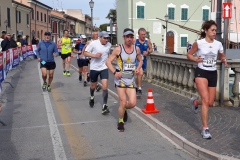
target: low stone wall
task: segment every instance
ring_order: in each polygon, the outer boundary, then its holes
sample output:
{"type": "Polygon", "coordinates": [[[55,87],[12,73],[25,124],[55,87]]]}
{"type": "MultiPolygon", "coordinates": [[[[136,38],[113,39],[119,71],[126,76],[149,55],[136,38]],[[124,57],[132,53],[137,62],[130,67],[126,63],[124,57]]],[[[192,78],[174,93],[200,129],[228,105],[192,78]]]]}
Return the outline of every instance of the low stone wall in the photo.
{"type": "MultiPolygon", "coordinates": [[[[196,96],[194,97],[199,97],[194,81],[195,68],[197,67],[197,63],[188,60],[186,55],[161,54],[158,52],[153,52],[148,58],[147,70],[145,74],[144,79],[152,83],[169,90],[175,93],[180,94],[184,96],[191,97],[196,96]]],[[[228,60],[229,67],[233,69],[235,73],[235,79],[232,90],[233,94],[233,97],[229,97],[229,68],[225,68],[224,99],[224,106],[230,106],[239,107],[239,92],[240,70],[240,60],[228,60]]],[[[215,102],[214,106],[218,106],[220,99],[220,86],[219,88],[221,72],[220,68],[221,62],[218,60],[217,65],[218,79],[216,96],[215,97],[215,102]]]]}

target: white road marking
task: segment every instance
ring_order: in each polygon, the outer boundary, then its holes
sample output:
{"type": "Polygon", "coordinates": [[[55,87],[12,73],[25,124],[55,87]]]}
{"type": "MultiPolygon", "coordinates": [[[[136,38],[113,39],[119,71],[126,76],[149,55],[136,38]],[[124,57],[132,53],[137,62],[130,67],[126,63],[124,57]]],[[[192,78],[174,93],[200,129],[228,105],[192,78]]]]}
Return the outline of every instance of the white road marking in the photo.
{"type": "MultiPolygon", "coordinates": [[[[83,124],[98,123],[107,122],[111,122],[111,120],[99,120],[97,121],[84,121],[72,123],[63,123],[55,125],[56,126],[63,126],[76,125],[83,124]]],[[[22,127],[14,128],[4,129],[0,129],[0,132],[3,131],[20,130],[23,129],[25,130],[26,129],[30,129],[43,128],[51,126],[49,125],[39,125],[41,126],[36,126],[22,127]]]]}
{"type": "MultiPolygon", "coordinates": [[[[50,134],[52,141],[55,158],[55,160],[67,160],[65,152],[62,141],[58,128],[54,114],[50,99],[48,92],[43,92],[43,96],[45,104],[48,120],[50,130],[50,134]]],[[[39,67],[39,64],[37,64],[39,69],[38,69],[41,86],[43,85],[41,73],[41,71],[39,67]]]]}

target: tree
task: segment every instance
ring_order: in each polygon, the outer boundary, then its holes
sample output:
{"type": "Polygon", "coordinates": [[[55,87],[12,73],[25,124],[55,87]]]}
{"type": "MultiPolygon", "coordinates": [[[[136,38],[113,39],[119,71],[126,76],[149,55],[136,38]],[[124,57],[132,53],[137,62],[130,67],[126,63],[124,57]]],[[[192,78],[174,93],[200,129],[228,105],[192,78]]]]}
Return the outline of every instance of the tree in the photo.
{"type": "Polygon", "coordinates": [[[116,23],[117,18],[116,9],[110,9],[108,14],[106,18],[108,18],[110,21],[110,18],[111,20],[110,15],[113,15],[112,19],[114,24],[115,23],[116,23]]]}
{"type": "Polygon", "coordinates": [[[103,24],[101,24],[99,28],[100,28],[101,31],[107,31],[107,26],[109,26],[109,24],[107,23],[103,24]]]}

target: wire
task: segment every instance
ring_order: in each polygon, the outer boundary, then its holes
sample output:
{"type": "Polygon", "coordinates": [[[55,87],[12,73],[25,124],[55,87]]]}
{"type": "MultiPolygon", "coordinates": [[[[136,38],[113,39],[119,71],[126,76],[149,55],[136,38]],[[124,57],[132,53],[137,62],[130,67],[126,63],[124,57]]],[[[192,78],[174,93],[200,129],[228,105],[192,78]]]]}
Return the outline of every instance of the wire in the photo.
{"type": "Polygon", "coordinates": [[[200,6],[203,4],[204,0],[202,0],[202,1],[196,9],[188,19],[183,25],[184,27],[185,25],[190,19],[200,6]]]}

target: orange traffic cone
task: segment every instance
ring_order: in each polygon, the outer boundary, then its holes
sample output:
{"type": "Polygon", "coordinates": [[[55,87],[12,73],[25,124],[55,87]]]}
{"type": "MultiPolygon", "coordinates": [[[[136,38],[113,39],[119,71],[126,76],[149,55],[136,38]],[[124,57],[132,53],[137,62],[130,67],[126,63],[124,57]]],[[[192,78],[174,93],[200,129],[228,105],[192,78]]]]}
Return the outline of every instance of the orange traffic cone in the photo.
{"type": "Polygon", "coordinates": [[[153,97],[152,89],[150,89],[152,88],[148,89],[148,96],[147,100],[146,109],[142,109],[142,111],[146,114],[159,113],[159,110],[155,109],[155,107],[153,97]]]}

